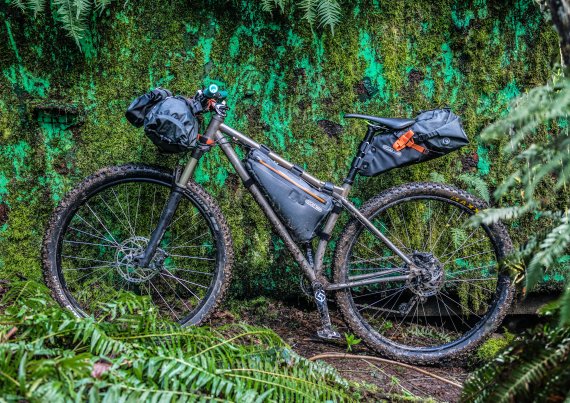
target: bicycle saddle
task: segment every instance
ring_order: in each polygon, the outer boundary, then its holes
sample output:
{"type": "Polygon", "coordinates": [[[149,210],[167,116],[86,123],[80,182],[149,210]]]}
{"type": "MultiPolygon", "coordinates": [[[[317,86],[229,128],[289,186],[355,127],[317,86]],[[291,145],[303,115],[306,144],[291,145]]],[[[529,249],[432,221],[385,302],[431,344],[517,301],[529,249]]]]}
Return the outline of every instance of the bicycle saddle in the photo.
{"type": "Polygon", "coordinates": [[[371,122],[377,123],[386,127],[392,129],[400,130],[410,126],[416,122],[412,119],[394,118],[386,118],[366,115],[356,114],[345,114],[344,117],[347,118],[352,118],[365,119],[371,122]]]}

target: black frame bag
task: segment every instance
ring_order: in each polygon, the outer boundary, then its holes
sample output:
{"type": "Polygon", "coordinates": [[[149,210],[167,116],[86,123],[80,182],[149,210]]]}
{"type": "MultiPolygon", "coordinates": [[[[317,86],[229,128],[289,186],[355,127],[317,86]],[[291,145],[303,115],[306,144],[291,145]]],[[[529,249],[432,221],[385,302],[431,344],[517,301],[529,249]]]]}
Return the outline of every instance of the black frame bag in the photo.
{"type": "Polygon", "coordinates": [[[299,242],[308,242],[317,235],[321,224],[334,207],[332,197],[316,189],[302,179],[291,170],[285,169],[272,160],[262,150],[256,149],[250,152],[246,160],[246,167],[269,200],[275,211],[285,225],[289,228],[294,239],[299,242]]]}
{"type": "Polygon", "coordinates": [[[460,118],[448,108],[422,111],[416,118],[414,124],[400,132],[388,133],[382,133],[375,136],[366,150],[360,166],[360,174],[364,176],[374,176],[392,169],[423,162],[440,157],[467,145],[469,141],[463,129],[460,118]]]}

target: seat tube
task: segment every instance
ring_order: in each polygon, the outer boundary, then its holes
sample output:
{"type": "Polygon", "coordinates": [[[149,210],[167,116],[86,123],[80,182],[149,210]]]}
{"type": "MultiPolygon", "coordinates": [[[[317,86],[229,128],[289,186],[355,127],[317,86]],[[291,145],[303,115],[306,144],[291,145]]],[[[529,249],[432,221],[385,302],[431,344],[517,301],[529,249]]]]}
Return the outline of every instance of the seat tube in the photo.
{"type": "Polygon", "coordinates": [[[352,185],[361,165],[363,157],[364,157],[368,149],[376,130],[373,125],[369,125],[364,140],[360,144],[357,153],[352,162],[350,170],[347,176],[344,181],[344,185],[352,185]]]}

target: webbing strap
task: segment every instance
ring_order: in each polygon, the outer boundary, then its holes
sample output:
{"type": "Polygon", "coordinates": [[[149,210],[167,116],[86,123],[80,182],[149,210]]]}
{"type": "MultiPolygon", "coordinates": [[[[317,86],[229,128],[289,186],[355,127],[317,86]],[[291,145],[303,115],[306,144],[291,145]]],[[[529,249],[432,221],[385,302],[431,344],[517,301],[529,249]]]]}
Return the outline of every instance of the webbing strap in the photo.
{"type": "Polygon", "coordinates": [[[393,145],[394,150],[400,151],[407,147],[411,148],[423,154],[427,154],[428,153],[425,147],[419,145],[415,143],[413,139],[414,133],[412,130],[408,130],[408,131],[398,138],[398,139],[393,145]]]}

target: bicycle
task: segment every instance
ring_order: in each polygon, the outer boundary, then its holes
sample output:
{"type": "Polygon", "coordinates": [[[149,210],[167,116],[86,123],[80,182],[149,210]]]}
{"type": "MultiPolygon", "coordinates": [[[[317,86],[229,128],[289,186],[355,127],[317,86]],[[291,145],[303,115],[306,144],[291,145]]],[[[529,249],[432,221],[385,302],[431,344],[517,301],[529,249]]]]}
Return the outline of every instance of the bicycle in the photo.
{"type": "Polygon", "coordinates": [[[348,198],[354,179],[362,169],[362,159],[374,138],[409,127],[415,120],[387,118],[364,115],[344,115],[367,120],[368,128],[341,186],[324,182],[224,123],[228,107],[219,92],[203,96],[205,111],[211,112],[211,119],[186,165],[172,170],[139,164],[103,168],[84,180],[63,199],[50,220],[42,248],[44,276],[56,300],[78,316],[97,315],[97,304],[118,298],[123,292],[149,297],[160,312],[183,325],[199,325],[205,321],[222,300],[230,282],[234,256],[230,231],[218,203],[192,177],[200,158],[213,147],[219,146],[298,264],[309,283],[322,325],[317,334],[326,340],[339,337],[329,318],[327,293],[335,292],[337,305],[349,329],[379,354],[410,363],[433,364],[463,356],[472,350],[498,327],[512,302],[514,291],[510,277],[501,269],[500,262],[513,248],[508,233],[501,223],[468,228],[464,223],[487,204],[469,193],[441,183],[410,183],[385,190],[356,208],[348,198]],[[294,173],[304,191],[332,204],[331,210],[320,225],[314,250],[311,240],[298,243],[269,201],[266,193],[233,148],[233,142],[243,148],[262,153],[266,165],[294,173]],[[334,228],[343,212],[351,217],[337,240],[331,278],[326,276],[323,260],[334,228]]]}

